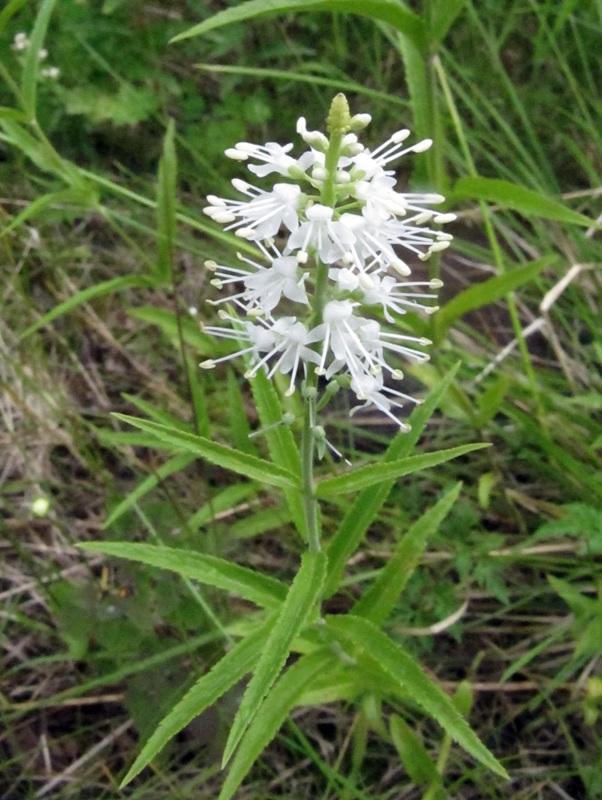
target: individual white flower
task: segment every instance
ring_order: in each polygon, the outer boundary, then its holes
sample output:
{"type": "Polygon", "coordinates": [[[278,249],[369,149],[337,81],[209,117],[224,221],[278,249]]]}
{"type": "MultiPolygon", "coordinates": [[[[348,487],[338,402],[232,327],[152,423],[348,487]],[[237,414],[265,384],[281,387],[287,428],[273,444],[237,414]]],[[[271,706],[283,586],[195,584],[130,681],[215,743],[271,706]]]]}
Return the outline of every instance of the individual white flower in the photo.
{"type": "Polygon", "coordinates": [[[256,265],[256,271],[244,277],[245,294],[250,304],[258,306],[264,314],[270,314],[276,307],[283,296],[292,301],[307,305],[309,301],[303,285],[308,273],[300,274],[298,263],[296,258],[292,256],[283,256],[273,260],[271,266],[267,268],[256,265]]]}
{"type": "Polygon", "coordinates": [[[432,144],[432,139],[425,139],[411,146],[403,148],[403,144],[410,134],[408,129],[399,130],[374,150],[365,149],[353,159],[354,172],[357,179],[364,178],[369,180],[378,175],[382,174],[389,163],[400,158],[409,152],[420,153],[429,149],[432,144]]]}
{"type": "Polygon", "coordinates": [[[300,117],[297,122],[296,128],[297,132],[307,144],[311,147],[324,153],[328,150],[329,140],[321,131],[308,131],[306,121],[304,117],[300,117]]]}
{"type": "Polygon", "coordinates": [[[216,275],[210,282],[216,288],[221,289],[230,284],[242,284],[243,288],[236,294],[226,295],[218,300],[208,301],[213,305],[219,305],[226,302],[234,303],[246,313],[252,313],[256,310],[263,314],[269,315],[278,304],[283,296],[292,301],[307,305],[308,301],[303,284],[307,275],[300,272],[296,258],[289,256],[279,256],[273,259],[270,266],[266,267],[239,254],[239,259],[249,265],[251,269],[224,265],[219,265],[214,261],[205,261],[205,267],[216,275]]]}
{"type": "Polygon", "coordinates": [[[371,180],[358,180],[350,188],[350,194],[364,204],[371,216],[386,219],[393,215],[402,216],[406,214],[409,207],[408,196],[395,191],[396,180],[392,177],[383,173],[377,175],[371,180]]]}
{"type": "Polygon", "coordinates": [[[340,221],[342,225],[353,233],[354,239],[342,259],[345,264],[354,265],[359,272],[364,272],[373,268],[385,270],[390,266],[394,266],[400,274],[410,274],[410,268],[398,256],[384,232],[382,219],[378,216],[374,217],[365,208],[362,214],[345,213],[341,215],[340,221]]]}
{"type": "MultiPolygon", "coordinates": [[[[424,215],[418,214],[413,217],[405,217],[401,219],[392,218],[382,223],[378,228],[378,234],[383,244],[383,255],[390,253],[395,245],[415,254],[420,260],[425,261],[435,252],[441,251],[447,248],[453,238],[450,234],[444,233],[424,226],[424,217],[428,215],[427,219],[432,219],[432,213],[428,211],[424,215]]],[[[398,261],[405,263],[400,257],[396,256],[398,261]]],[[[391,265],[396,268],[395,262],[391,261],[391,265]]],[[[408,265],[406,274],[410,274],[408,265]]]]}
{"type": "Polygon", "coordinates": [[[60,75],[60,69],[55,66],[50,66],[45,68],[40,71],[40,77],[47,78],[51,80],[57,80],[60,75]]]}
{"type": "Polygon", "coordinates": [[[24,51],[28,49],[30,45],[30,41],[27,36],[24,32],[20,32],[15,35],[11,49],[16,52],[24,51]]]}
{"type": "Polygon", "coordinates": [[[439,308],[435,305],[427,305],[419,301],[426,300],[432,301],[436,299],[435,295],[428,293],[419,293],[414,291],[415,288],[439,289],[443,283],[437,279],[420,282],[400,282],[390,275],[380,276],[376,274],[369,275],[363,274],[358,279],[358,285],[362,292],[362,302],[367,305],[380,305],[388,322],[394,323],[395,321],[390,312],[391,310],[398,314],[403,315],[409,310],[414,311],[421,311],[428,314],[434,313],[439,308]]]}
{"type": "Polygon", "coordinates": [[[343,257],[355,240],[355,236],[351,230],[341,222],[333,219],[334,212],[332,208],[316,203],[305,210],[306,221],[289,237],[284,253],[298,252],[297,258],[301,264],[307,260],[310,250],[314,251],[323,263],[330,264],[343,257]]]}
{"type": "Polygon", "coordinates": [[[416,400],[384,385],[382,377],[369,374],[365,374],[351,380],[351,387],[359,401],[364,401],[362,405],[356,406],[351,409],[350,414],[354,414],[361,409],[371,406],[375,406],[380,411],[389,417],[402,431],[407,432],[412,428],[390,410],[395,407],[401,409],[405,406],[402,400],[416,403],[416,400]],[[393,398],[400,398],[400,400],[392,399],[393,398]]]}
{"type": "Polygon", "coordinates": [[[361,327],[369,321],[354,315],[354,309],[358,304],[348,300],[332,300],[325,305],[323,312],[323,322],[311,330],[307,341],[318,343],[321,350],[320,359],[316,372],[328,379],[344,368],[353,378],[363,374],[371,368],[378,369],[362,340],[361,327]]]}
{"type": "Polygon", "coordinates": [[[292,142],[283,146],[273,142],[269,142],[262,146],[245,142],[236,143],[235,148],[230,148],[225,151],[226,156],[235,160],[242,161],[252,159],[264,163],[256,164],[248,164],[248,169],[259,177],[263,177],[274,172],[289,177],[296,177],[300,169],[297,160],[287,155],[293,147],[292,142]]]}
{"type": "Polygon", "coordinates": [[[217,359],[209,359],[199,364],[203,369],[212,369],[219,363],[246,355],[250,357],[251,367],[244,373],[247,379],[254,377],[260,369],[269,367],[268,378],[272,378],[276,371],[290,375],[290,380],[286,395],[294,394],[297,375],[300,367],[305,374],[307,362],[318,363],[318,354],[308,347],[308,331],[305,325],[294,317],[284,317],[276,321],[260,319],[255,323],[239,320],[222,312],[221,318],[230,321],[239,330],[208,326],[203,328],[204,332],[220,337],[239,340],[250,343],[238,351],[217,359]]]}
{"type": "Polygon", "coordinates": [[[237,190],[251,198],[249,201],[226,200],[210,195],[208,199],[211,205],[205,208],[204,212],[218,223],[226,224],[225,230],[236,229],[236,233],[242,238],[253,240],[264,240],[276,236],[282,226],[293,232],[299,227],[298,211],[305,199],[298,184],[279,183],[274,185],[271,191],[265,191],[239,179],[235,179],[231,182],[237,190]]]}
{"type": "Polygon", "coordinates": [[[391,366],[385,356],[385,351],[396,354],[404,359],[423,363],[429,360],[429,355],[413,346],[426,347],[433,343],[429,339],[396,333],[383,328],[376,320],[366,319],[359,332],[364,350],[369,354],[370,373],[375,374],[384,370],[389,372],[394,376],[399,375],[399,370],[391,366]]]}

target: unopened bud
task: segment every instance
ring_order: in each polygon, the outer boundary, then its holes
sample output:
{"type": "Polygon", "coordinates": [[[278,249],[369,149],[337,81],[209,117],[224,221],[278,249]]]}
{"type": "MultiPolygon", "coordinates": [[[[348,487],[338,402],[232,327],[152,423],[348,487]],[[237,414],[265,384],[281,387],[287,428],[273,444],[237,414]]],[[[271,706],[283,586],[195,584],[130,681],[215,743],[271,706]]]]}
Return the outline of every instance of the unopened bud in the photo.
{"type": "Polygon", "coordinates": [[[328,132],[332,134],[338,134],[343,135],[349,131],[351,119],[348,101],[346,97],[343,93],[339,93],[333,99],[326,122],[328,132]]]}

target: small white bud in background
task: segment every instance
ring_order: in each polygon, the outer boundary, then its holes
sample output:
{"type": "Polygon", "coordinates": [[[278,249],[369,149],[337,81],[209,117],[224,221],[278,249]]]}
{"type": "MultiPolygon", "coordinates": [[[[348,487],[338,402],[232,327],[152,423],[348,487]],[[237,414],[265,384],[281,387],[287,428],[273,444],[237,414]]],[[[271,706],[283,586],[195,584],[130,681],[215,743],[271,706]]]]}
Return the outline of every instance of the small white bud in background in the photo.
{"type": "Polygon", "coordinates": [[[47,516],[50,509],[50,502],[46,496],[40,496],[32,501],[30,508],[32,514],[36,517],[41,518],[47,516]]]}

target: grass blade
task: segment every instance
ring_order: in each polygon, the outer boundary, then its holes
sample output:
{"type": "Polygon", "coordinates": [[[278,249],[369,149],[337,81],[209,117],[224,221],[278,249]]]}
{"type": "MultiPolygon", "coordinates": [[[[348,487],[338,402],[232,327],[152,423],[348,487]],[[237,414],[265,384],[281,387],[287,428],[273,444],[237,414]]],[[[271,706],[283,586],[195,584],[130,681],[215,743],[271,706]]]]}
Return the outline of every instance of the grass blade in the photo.
{"type": "Polygon", "coordinates": [[[431,16],[429,28],[429,42],[433,51],[445,38],[448,32],[459,15],[462,11],[464,6],[464,0],[435,0],[431,5],[431,16]]]}
{"type": "Polygon", "coordinates": [[[164,479],[175,472],[183,470],[194,460],[194,456],[187,454],[175,456],[169,460],[147,477],[114,508],[109,516],[105,521],[103,525],[105,529],[109,527],[144,496],[151,491],[164,479]]]}
{"type": "Polygon", "coordinates": [[[434,319],[438,340],[442,340],[453,323],[468,312],[499,300],[508,294],[531,280],[557,260],[555,255],[548,255],[525,266],[516,268],[470,287],[457,295],[438,312],[434,319]]]}
{"type": "Polygon", "coordinates": [[[159,166],[157,196],[157,273],[160,280],[164,282],[171,282],[174,246],[176,235],[176,194],[177,164],[174,140],[175,134],[174,120],[170,120],[168,126],[164,142],[163,153],[159,166]]]}
{"type": "Polygon", "coordinates": [[[9,0],[4,9],[0,10],[0,35],[12,16],[20,10],[29,0],[9,0]]]}
{"type": "Polygon", "coordinates": [[[111,279],[89,287],[60,303],[23,332],[20,338],[25,338],[64,314],[93,299],[125,289],[134,287],[141,288],[151,288],[156,285],[156,279],[138,275],[128,275],[111,279]]]}
{"type": "MultiPolygon", "coordinates": [[[[260,371],[251,382],[251,387],[262,425],[265,430],[264,434],[272,462],[295,475],[301,474],[301,464],[299,451],[293,433],[288,425],[281,424],[283,410],[281,401],[273,385],[264,372],[260,371]]],[[[285,497],[288,509],[296,527],[303,539],[307,540],[303,502],[301,492],[296,489],[285,489],[285,497]]]]}
{"type": "Polygon", "coordinates": [[[43,47],[46,33],[53,10],[57,0],[42,0],[30,38],[30,44],[25,53],[22,81],[22,93],[24,109],[29,119],[36,120],[37,85],[39,74],[40,59],[39,54],[43,47]]]}

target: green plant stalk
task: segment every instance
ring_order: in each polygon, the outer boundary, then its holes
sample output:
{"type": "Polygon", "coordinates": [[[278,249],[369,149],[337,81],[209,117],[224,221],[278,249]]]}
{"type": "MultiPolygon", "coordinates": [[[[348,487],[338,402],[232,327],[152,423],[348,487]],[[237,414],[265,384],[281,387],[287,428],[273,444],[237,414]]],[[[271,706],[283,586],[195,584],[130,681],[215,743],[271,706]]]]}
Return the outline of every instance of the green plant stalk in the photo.
{"type": "MultiPolygon", "coordinates": [[[[319,552],[321,549],[318,507],[318,503],[314,488],[313,471],[315,452],[315,442],[313,430],[314,422],[315,396],[315,386],[310,384],[309,380],[305,390],[304,405],[304,415],[301,448],[301,467],[302,471],[301,478],[303,498],[303,503],[308,539],[308,547],[311,552],[319,552]]],[[[315,384],[315,375],[311,382],[315,384]]]]}
{"type": "MultiPolygon", "coordinates": [[[[305,382],[304,393],[304,413],[301,448],[301,477],[304,511],[307,528],[309,550],[315,552],[321,551],[318,504],[314,489],[313,470],[315,455],[315,441],[314,432],[317,390],[317,377],[314,371],[310,371],[305,382]]],[[[334,209],[336,205],[336,172],[344,135],[349,131],[350,114],[345,95],[339,94],[333,100],[327,122],[330,137],[327,151],[325,155],[325,166],[327,177],[323,184],[320,201],[324,205],[334,209]]],[[[326,297],[326,289],[328,278],[328,265],[316,259],[316,278],[313,301],[312,326],[321,324],[326,297]]]]}

